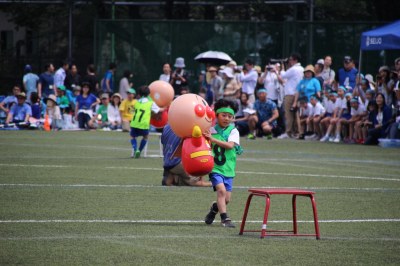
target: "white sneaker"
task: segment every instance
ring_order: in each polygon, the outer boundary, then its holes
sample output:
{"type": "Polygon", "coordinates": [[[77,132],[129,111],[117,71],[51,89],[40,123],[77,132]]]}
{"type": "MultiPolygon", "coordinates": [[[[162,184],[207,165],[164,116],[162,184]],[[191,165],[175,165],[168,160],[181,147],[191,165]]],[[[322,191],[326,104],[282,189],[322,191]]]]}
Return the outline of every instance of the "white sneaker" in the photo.
{"type": "Polygon", "coordinates": [[[318,141],[320,139],[318,135],[316,134],[315,133],[313,138],[310,139],[313,140],[318,141]]]}
{"type": "Polygon", "coordinates": [[[135,151],[136,150],[132,149],[131,154],[131,158],[134,158],[135,156],[135,151]]]}
{"type": "Polygon", "coordinates": [[[329,140],[329,136],[325,136],[321,138],[320,141],[321,142],[325,142],[329,140]]]}
{"type": "Polygon", "coordinates": [[[329,142],[333,142],[335,138],[332,136],[330,137],[329,138],[329,142]]]}
{"type": "Polygon", "coordinates": [[[305,136],[305,140],[311,140],[316,139],[314,138],[318,136],[315,134],[313,134],[309,136],[305,136]]]}
{"type": "Polygon", "coordinates": [[[340,141],[340,137],[336,137],[333,142],[336,143],[340,143],[341,139],[340,141]]]}
{"type": "Polygon", "coordinates": [[[291,137],[287,134],[285,133],[281,135],[277,138],[280,139],[288,139],[291,137]]]}

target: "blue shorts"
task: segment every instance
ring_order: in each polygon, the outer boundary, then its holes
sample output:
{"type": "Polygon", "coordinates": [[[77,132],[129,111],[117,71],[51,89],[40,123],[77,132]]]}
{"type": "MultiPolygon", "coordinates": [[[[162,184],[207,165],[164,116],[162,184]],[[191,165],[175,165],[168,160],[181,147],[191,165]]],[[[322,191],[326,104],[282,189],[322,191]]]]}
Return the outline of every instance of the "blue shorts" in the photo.
{"type": "Polygon", "coordinates": [[[342,113],[341,118],[347,119],[345,120],[348,120],[352,117],[350,113],[345,113],[347,114],[343,114],[342,113]]]}
{"type": "Polygon", "coordinates": [[[332,117],[332,113],[325,113],[324,117],[332,117]]]}
{"type": "Polygon", "coordinates": [[[145,136],[149,135],[149,131],[148,129],[144,129],[132,128],[131,126],[130,135],[132,137],[145,136]]]}
{"type": "Polygon", "coordinates": [[[209,178],[213,186],[215,192],[216,189],[217,188],[215,188],[218,184],[223,183],[226,189],[226,191],[230,192],[232,191],[233,183],[233,178],[226,177],[218,173],[210,173],[209,176],[209,178]]]}

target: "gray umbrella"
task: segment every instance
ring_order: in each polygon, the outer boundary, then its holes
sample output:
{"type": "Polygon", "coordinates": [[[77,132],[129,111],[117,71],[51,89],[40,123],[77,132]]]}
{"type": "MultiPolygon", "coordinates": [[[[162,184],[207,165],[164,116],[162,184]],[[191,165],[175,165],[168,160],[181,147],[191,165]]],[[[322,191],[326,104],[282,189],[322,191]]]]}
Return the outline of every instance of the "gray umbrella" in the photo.
{"type": "Polygon", "coordinates": [[[219,51],[207,51],[198,55],[194,58],[195,60],[201,63],[208,63],[218,65],[223,65],[228,63],[233,60],[232,59],[229,55],[223,52],[219,51]]]}

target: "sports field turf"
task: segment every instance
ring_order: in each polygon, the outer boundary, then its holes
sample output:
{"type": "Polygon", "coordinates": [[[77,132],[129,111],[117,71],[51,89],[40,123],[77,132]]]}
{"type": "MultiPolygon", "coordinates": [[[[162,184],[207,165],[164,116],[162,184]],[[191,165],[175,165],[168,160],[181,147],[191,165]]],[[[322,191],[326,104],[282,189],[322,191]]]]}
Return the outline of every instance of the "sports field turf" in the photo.
{"type": "MultiPolygon", "coordinates": [[[[291,265],[400,265],[400,150],[374,147],[289,140],[259,139],[252,141],[241,139],[245,153],[239,157],[231,204],[227,210],[237,226],[233,229],[220,227],[219,218],[209,227],[202,222],[215,195],[211,188],[161,187],[162,158],[149,158],[131,159],[128,134],[116,132],[80,132],[2,131],[0,135],[0,264],[53,265],[291,265]],[[321,241],[311,237],[269,237],[260,240],[258,233],[249,233],[239,236],[238,232],[249,187],[296,187],[315,191],[320,223],[321,241]]],[[[274,229],[286,229],[291,227],[291,196],[274,195],[272,199],[268,227],[274,229]]],[[[309,199],[300,197],[298,203],[299,232],[313,233],[312,211],[309,199]]],[[[249,228],[260,229],[265,200],[255,197],[249,213],[249,228]]],[[[149,148],[153,154],[158,150],[158,139],[152,136],[149,148]]]]}

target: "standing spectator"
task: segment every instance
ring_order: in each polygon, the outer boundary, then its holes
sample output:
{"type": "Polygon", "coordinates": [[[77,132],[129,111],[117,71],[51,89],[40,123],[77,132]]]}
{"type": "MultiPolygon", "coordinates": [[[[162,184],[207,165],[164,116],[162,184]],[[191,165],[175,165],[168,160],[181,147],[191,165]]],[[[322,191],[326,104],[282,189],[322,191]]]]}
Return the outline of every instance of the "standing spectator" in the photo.
{"type": "MultiPolygon", "coordinates": [[[[54,77],[54,84],[55,88],[58,88],[60,86],[64,86],[64,83],[66,78],[67,72],[66,74],[67,69],[68,71],[69,65],[67,62],[63,62],[61,67],[55,72],[54,77]]],[[[57,94],[56,95],[57,97],[57,94]]]]}
{"type": "Polygon", "coordinates": [[[159,107],[152,99],[148,96],[150,93],[150,89],[146,86],[140,87],[140,94],[141,98],[134,104],[135,112],[130,124],[131,130],[130,132],[132,149],[131,157],[139,158],[142,151],[146,145],[149,133],[151,115],[159,113],[165,110],[159,107]],[[136,137],[143,136],[138,149],[137,145],[136,137]]]}
{"type": "Polygon", "coordinates": [[[254,140],[257,134],[257,130],[261,130],[261,135],[265,134],[268,136],[268,140],[272,138],[272,131],[277,125],[276,119],[280,116],[276,105],[274,102],[267,98],[267,89],[261,89],[257,91],[258,95],[258,99],[254,104],[254,109],[256,112],[256,114],[250,116],[248,122],[249,128],[250,134],[249,132],[248,139],[254,140]]]}
{"type": "Polygon", "coordinates": [[[257,83],[258,78],[258,74],[256,70],[254,68],[254,63],[251,59],[247,59],[244,64],[243,70],[240,74],[240,81],[242,84],[242,92],[247,93],[249,96],[249,100],[250,104],[255,102],[255,97],[254,93],[257,83]]]}
{"type": "Polygon", "coordinates": [[[106,93],[110,94],[113,93],[114,89],[114,76],[116,71],[117,65],[114,63],[110,63],[109,66],[109,68],[104,75],[103,80],[102,78],[101,83],[102,93],[106,93]]]}
{"type": "Polygon", "coordinates": [[[78,122],[79,124],[79,128],[84,129],[89,129],[93,128],[93,123],[92,125],[91,120],[93,116],[93,110],[96,105],[100,103],[100,101],[94,94],[90,93],[90,88],[88,83],[83,82],[82,85],[82,91],[81,95],[77,96],[76,100],[75,113],[75,118],[78,122]]]}
{"type": "Polygon", "coordinates": [[[280,89],[280,85],[276,72],[275,66],[271,65],[266,65],[265,69],[262,75],[259,77],[258,82],[262,84],[263,84],[263,86],[267,91],[268,99],[272,100],[278,107],[278,101],[280,89]]]}
{"type": "Polygon", "coordinates": [[[374,145],[378,144],[378,139],[380,138],[384,138],[385,136],[385,132],[390,123],[390,120],[392,116],[392,111],[390,107],[385,104],[385,97],[383,93],[378,92],[375,99],[376,101],[377,106],[377,110],[373,118],[373,121],[372,128],[368,130],[368,134],[367,138],[365,142],[366,145],[374,145]]]}
{"type": "Polygon", "coordinates": [[[53,64],[50,63],[45,65],[45,72],[42,73],[39,77],[39,85],[38,89],[41,93],[42,98],[47,98],[50,94],[55,94],[54,79],[53,72],[54,74],[54,68],[53,64]]]}
{"type": "Polygon", "coordinates": [[[6,119],[5,124],[14,123],[21,123],[23,122],[28,123],[29,119],[32,115],[32,113],[30,105],[25,102],[26,100],[26,95],[24,92],[20,92],[17,96],[16,94],[17,100],[17,104],[15,104],[11,107],[6,119]]]}
{"type": "Polygon", "coordinates": [[[96,95],[100,93],[100,91],[98,79],[95,72],[95,67],[93,64],[89,64],[87,67],[86,72],[87,72],[85,76],[82,79],[82,83],[85,82],[89,84],[90,89],[90,93],[96,94],[96,95]]]}
{"type": "Polygon", "coordinates": [[[224,80],[223,91],[223,98],[227,100],[235,100],[239,98],[240,92],[240,88],[238,83],[234,76],[233,70],[229,67],[225,67],[221,72],[223,80],[224,80]]]}
{"type": "Polygon", "coordinates": [[[320,82],[313,76],[315,75],[314,68],[312,65],[308,65],[304,70],[304,77],[298,84],[296,88],[295,99],[296,103],[300,96],[301,97],[306,97],[309,103],[310,99],[310,95],[317,95],[318,98],[321,98],[321,89],[320,82]]]}
{"type": "MultiPolygon", "coordinates": [[[[223,82],[222,78],[218,75],[218,70],[216,67],[212,66],[211,65],[208,69],[208,71],[210,74],[210,88],[212,91],[214,96],[213,101],[213,103],[217,100],[222,99],[223,97],[223,82]]],[[[208,104],[211,106],[212,104],[208,104]]]]}
{"type": "Polygon", "coordinates": [[[18,103],[17,94],[18,96],[21,92],[21,88],[17,85],[15,85],[12,90],[12,95],[6,97],[0,104],[0,117],[1,123],[4,123],[7,117],[10,110],[13,105],[18,103]]]}
{"type": "Polygon", "coordinates": [[[323,88],[326,89],[328,85],[329,86],[332,86],[332,83],[335,79],[335,72],[332,68],[331,70],[332,61],[332,57],[328,55],[324,57],[324,67],[321,76],[323,79],[324,80],[323,84],[323,88]]]}
{"type": "Polygon", "coordinates": [[[343,62],[343,68],[339,68],[338,75],[339,85],[344,87],[352,92],[356,84],[356,77],[358,73],[358,71],[355,67],[353,59],[349,56],[345,56],[343,62]]]}
{"type": "Polygon", "coordinates": [[[292,138],[295,132],[296,113],[297,103],[295,100],[296,89],[298,84],[302,80],[303,76],[304,69],[299,62],[301,58],[298,53],[293,53],[289,58],[287,71],[279,76],[278,77],[281,84],[284,84],[284,102],[283,102],[285,118],[285,133],[278,137],[281,139],[292,138]]]}
{"type": "Polygon", "coordinates": [[[170,83],[171,75],[172,70],[170,64],[168,63],[164,63],[163,66],[163,74],[160,75],[159,80],[160,80],[170,83]]]}
{"type": "Polygon", "coordinates": [[[71,92],[74,88],[80,84],[81,84],[81,77],[78,72],[78,70],[76,64],[71,64],[70,69],[66,76],[64,83],[65,87],[71,92]]]}
{"type": "Polygon", "coordinates": [[[135,98],[136,92],[134,88],[130,88],[127,92],[127,98],[123,100],[119,108],[120,114],[122,121],[122,127],[123,131],[129,132],[130,130],[130,123],[133,118],[135,111],[134,105],[135,105],[137,101],[135,98]]]}
{"type": "Polygon", "coordinates": [[[107,114],[110,125],[110,128],[113,130],[117,130],[117,129],[121,130],[122,128],[122,121],[119,109],[119,107],[121,103],[121,95],[118,93],[116,93],[112,95],[110,104],[108,105],[107,114]]]}
{"type": "Polygon", "coordinates": [[[171,76],[170,80],[170,84],[173,86],[175,95],[176,97],[180,95],[181,95],[182,86],[183,87],[187,87],[188,85],[188,74],[184,69],[185,67],[184,58],[180,57],[177,57],[174,65],[175,69],[171,76]]]}
{"type": "Polygon", "coordinates": [[[377,76],[377,83],[376,81],[377,87],[377,91],[381,93],[385,96],[385,104],[390,107],[392,105],[393,99],[393,93],[394,83],[390,78],[390,68],[387,66],[383,66],[379,68],[379,73],[377,76]]]}
{"type": "Polygon", "coordinates": [[[123,75],[123,79],[122,77],[119,84],[119,94],[121,95],[122,99],[126,99],[127,97],[127,92],[133,85],[130,81],[133,76],[132,72],[129,70],[125,70],[123,75]]]}
{"type": "Polygon", "coordinates": [[[41,91],[39,91],[39,78],[37,74],[32,73],[32,68],[30,65],[26,65],[24,69],[25,73],[25,74],[23,77],[23,85],[27,95],[28,102],[30,102],[30,96],[32,92],[34,92],[38,93],[39,99],[41,96],[41,91]]]}
{"type": "Polygon", "coordinates": [[[249,132],[249,127],[248,122],[251,114],[254,114],[255,112],[253,108],[253,104],[252,104],[248,102],[249,98],[247,94],[245,93],[241,93],[240,99],[238,102],[238,110],[235,115],[235,120],[234,120],[236,128],[237,128],[241,136],[247,135],[249,132]]]}
{"type": "Polygon", "coordinates": [[[320,83],[321,90],[325,89],[324,88],[324,80],[322,76],[322,72],[324,68],[324,61],[323,59],[319,59],[314,66],[315,76],[314,74],[315,79],[317,79],[320,83]]]}

